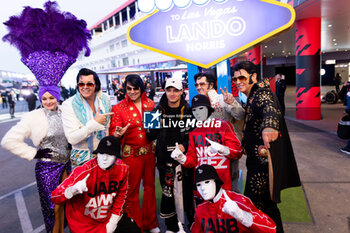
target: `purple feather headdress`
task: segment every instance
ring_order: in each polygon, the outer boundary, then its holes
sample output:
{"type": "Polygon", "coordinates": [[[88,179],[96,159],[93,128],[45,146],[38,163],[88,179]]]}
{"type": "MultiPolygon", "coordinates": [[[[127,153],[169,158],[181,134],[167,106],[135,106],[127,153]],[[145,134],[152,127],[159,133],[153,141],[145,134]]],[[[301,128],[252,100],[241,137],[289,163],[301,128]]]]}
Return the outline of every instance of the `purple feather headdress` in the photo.
{"type": "Polygon", "coordinates": [[[10,32],[2,38],[5,41],[9,42],[19,50],[22,56],[21,60],[33,73],[38,80],[41,86],[56,86],[62,78],[67,69],[76,61],[80,51],[85,50],[85,56],[90,56],[90,51],[87,41],[91,39],[91,35],[84,20],[79,20],[72,14],[68,12],[59,12],[57,3],[48,1],[44,5],[44,9],[25,7],[20,16],[12,16],[5,24],[10,32]]]}

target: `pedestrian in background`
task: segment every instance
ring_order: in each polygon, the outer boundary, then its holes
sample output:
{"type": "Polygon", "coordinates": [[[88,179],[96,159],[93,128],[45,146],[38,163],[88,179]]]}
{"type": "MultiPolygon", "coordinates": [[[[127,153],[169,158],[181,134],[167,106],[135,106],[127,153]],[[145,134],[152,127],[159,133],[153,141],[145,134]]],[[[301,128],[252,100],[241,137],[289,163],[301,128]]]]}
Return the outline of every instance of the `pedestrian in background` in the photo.
{"type": "Polygon", "coordinates": [[[68,89],[67,89],[63,86],[61,86],[61,95],[63,99],[63,101],[64,101],[69,98],[69,96],[68,89]]]}
{"type": "Polygon", "coordinates": [[[15,116],[15,111],[16,97],[15,92],[12,90],[11,90],[7,97],[7,101],[9,105],[9,110],[11,118],[12,120],[15,116]]]}
{"type": "Polygon", "coordinates": [[[25,99],[27,102],[28,106],[28,110],[31,111],[35,109],[36,108],[36,104],[37,98],[35,94],[34,94],[32,89],[30,89],[30,94],[25,97],[25,99]]]}
{"type": "Polygon", "coordinates": [[[125,91],[122,84],[121,83],[118,87],[118,89],[115,95],[117,96],[117,100],[120,102],[121,101],[125,98],[125,91]]]}
{"type": "Polygon", "coordinates": [[[285,105],[284,96],[285,98],[286,85],[285,76],[281,74],[276,74],[275,79],[276,77],[276,95],[279,101],[281,107],[281,111],[283,116],[285,115],[285,105]]]}
{"type": "Polygon", "coordinates": [[[153,100],[153,99],[155,95],[155,91],[152,87],[151,83],[147,82],[146,85],[146,90],[145,90],[147,97],[148,98],[152,100],[153,100]]]}
{"type": "Polygon", "coordinates": [[[342,79],[339,73],[336,73],[336,76],[334,78],[334,83],[336,90],[337,93],[339,93],[340,89],[340,87],[339,87],[341,83],[342,79]]]}
{"type": "Polygon", "coordinates": [[[8,108],[8,93],[6,89],[5,92],[4,90],[1,94],[2,100],[2,108],[5,109],[3,108],[8,108]]]}

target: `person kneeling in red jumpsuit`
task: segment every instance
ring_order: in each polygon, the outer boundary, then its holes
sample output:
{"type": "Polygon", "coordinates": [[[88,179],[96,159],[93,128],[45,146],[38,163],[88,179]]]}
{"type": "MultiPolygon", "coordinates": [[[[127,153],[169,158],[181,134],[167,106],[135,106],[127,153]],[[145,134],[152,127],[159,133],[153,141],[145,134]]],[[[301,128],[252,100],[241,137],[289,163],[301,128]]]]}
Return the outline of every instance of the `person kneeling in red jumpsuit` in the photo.
{"type": "Polygon", "coordinates": [[[196,169],[195,176],[195,184],[198,191],[204,200],[204,202],[198,206],[196,210],[194,223],[192,224],[191,231],[193,233],[216,232],[233,232],[256,233],[272,233],[276,232],[276,225],[270,217],[255,207],[249,198],[235,192],[222,189],[221,187],[223,182],[219,177],[215,168],[211,165],[203,164],[196,169]]]}
{"type": "Polygon", "coordinates": [[[101,140],[94,154],[97,154],[97,158],[92,159],[83,165],[75,168],[72,172],[52,193],[51,199],[53,203],[61,205],[66,203],[66,215],[69,228],[72,233],[90,232],[99,233],[139,233],[140,231],[135,222],[130,218],[123,211],[127,190],[128,167],[120,158],[120,140],[112,136],[107,136],[101,140]]]}

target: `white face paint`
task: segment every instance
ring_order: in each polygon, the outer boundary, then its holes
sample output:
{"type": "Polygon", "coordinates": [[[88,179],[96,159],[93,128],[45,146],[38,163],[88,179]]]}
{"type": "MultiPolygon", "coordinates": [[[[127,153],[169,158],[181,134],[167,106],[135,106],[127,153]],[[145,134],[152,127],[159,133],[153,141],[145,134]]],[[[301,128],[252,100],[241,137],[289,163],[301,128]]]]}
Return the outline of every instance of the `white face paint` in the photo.
{"type": "Polygon", "coordinates": [[[214,179],[211,179],[207,180],[201,181],[197,183],[196,182],[196,186],[198,191],[204,200],[210,200],[214,199],[216,191],[216,184],[214,179]]]}
{"type": "Polygon", "coordinates": [[[101,169],[105,170],[111,166],[113,165],[116,160],[116,156],[107,154],[102,154],[98,153],[97,156],[97,160],[98,164],[101,169]]]}
{"type": "Polygon", "coordinates": [[[199,106],[194,108],[193,107],[192,112],[195,118],[199,121],[203,121],[207,120],[208,116],[208,107],[204,106],[199,106]]]}

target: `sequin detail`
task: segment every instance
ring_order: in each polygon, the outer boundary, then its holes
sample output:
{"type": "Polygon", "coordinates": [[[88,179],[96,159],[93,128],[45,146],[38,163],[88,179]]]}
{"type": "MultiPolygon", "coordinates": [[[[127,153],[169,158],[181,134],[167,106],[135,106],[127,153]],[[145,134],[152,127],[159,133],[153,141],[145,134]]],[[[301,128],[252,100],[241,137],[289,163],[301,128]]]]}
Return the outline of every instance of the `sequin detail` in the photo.
{"type": "Polygon", "coordinates": [[[65,54],[66,53],[58,52],[52,53],[48,51],[37,51],[30,54],[25,58],[20,59],[32,72],[35,76],[41,86],[47,86],[54,85],[56,86],[62,78],[67,69],[77,60],[65,54]]]}
{"type": "Polygon", "coordinates": [[[64,170],[67,170],[67,176],[70,172],[70,161],[66,164],[51,162],[47,162],[38,160],[35,167],[35,173],[40,200],[43,215],[46,229],[47,232],[51,232],[54,224],[54,204],[51,200],[51,194],[56,188],[60,183],[60,179],[62,174],[64,170]]]}
{"type": "Polygon", "coordinates": [[[49,124],[48,131],[47,135],[42,139],[39,145],[40,148],[47,148],[52,150],[51,155],[53,156],[50,158],[45,158],[40,160],[62,163],[68,163],[70,156],[70,152],[67,140],[64,133],[62,120],[60,111],[52,111],[44,109],[49,124]]]}

